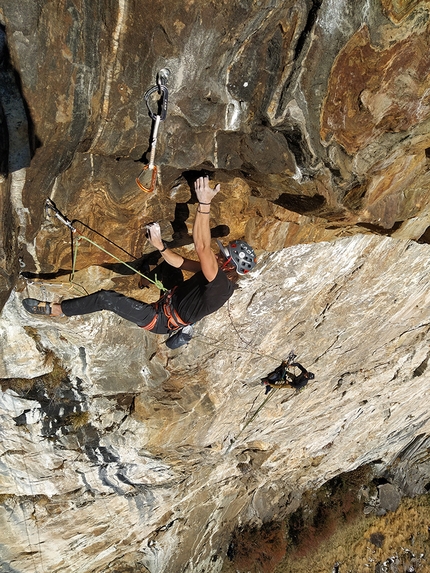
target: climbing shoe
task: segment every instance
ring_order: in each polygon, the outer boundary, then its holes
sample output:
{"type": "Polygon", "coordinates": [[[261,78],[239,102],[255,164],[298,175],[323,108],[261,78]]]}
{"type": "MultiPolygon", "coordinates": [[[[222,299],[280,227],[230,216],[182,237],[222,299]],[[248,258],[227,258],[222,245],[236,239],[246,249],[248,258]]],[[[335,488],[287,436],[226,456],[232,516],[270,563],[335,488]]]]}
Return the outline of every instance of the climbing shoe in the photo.
{"type": "Polygon", "coordinates": [[[167,347],[171,349],[175,349],[189,343],[192,338],[193,331],[192,324],[185,327],[174,333],[167,339],[165,343],[167,347]]]}
{"type": "Polygon", "coordinates": [[[43,315],[47,316],[51,315],[51,305],[49,302],[41,301],[31,298],[23,299],[22,303],[26,311],[32,314],[43,315]]]}

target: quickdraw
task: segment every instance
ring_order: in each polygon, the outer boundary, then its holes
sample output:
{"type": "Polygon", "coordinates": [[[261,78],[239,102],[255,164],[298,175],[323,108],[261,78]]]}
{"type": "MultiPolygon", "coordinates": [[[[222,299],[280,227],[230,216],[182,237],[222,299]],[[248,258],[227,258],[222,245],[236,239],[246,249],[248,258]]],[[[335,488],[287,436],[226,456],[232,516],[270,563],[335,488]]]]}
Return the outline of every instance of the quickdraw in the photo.
{"type": "Polygon", "coordinates": [[[144,96],[149,115],[154,123],[152,131],[151,148],[149,164],[145,166],[140,175],[136,178],[136,182],[139,188],[146,193],[150,193],[154,191],[156,187],[158,168],[154,163],[155,157],[155,152],[160,122],[165,120],[167,115],[168,97],[168,90],[166,86],[170,74],[169,70],[165,68],[157,74],[157,84],[149,89],[144,96]],[[149,101],[151,97],[157,91],[160,95],[157,113],[153,112],[150,106],[149,101]]]}

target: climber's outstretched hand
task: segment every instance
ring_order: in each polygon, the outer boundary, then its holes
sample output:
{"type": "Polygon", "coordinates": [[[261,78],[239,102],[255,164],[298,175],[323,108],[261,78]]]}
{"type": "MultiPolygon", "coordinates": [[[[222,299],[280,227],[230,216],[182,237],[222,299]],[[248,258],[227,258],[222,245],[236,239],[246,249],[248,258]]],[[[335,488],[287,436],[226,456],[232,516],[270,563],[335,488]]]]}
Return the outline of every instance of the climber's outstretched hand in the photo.
{"type": "Polygon", "coordinates": [[[205,204],[203,203],[210,204],[212,200],[219,191],[220,189],[220,184],[217,184],[213,190],[209,185],[209,179],[206,175],[205,177],[201,176],[196,180],[194,185],[197,198],[200,203],[205,204]]]}

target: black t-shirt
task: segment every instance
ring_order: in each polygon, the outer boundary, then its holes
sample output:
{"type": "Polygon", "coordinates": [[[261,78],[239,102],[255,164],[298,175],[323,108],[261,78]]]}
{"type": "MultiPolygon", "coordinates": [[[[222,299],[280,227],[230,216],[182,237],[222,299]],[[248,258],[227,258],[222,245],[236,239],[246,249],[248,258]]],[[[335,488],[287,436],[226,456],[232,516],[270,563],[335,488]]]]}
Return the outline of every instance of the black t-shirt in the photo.
{"type": "Polygon", "coordinates": [[[172,304],[182,320],[190,323],[194,323],[221,308],[232,295],[234,291],[234,285],[227,277],[223,271],[219,269],[217,274],[213,281],[208,282],[202,271],[197,272],[189,279],[180,284],[175,290],[172,299],[172,304]]]}

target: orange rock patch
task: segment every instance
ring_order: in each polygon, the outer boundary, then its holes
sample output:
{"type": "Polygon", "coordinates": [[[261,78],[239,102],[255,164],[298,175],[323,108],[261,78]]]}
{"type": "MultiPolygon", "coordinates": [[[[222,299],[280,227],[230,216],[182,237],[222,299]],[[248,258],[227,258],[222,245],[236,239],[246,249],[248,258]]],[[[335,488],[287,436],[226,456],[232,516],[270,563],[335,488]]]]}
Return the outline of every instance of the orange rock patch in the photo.
{"type": "Polygon", "coordinates": [[[353,154],[384,133],[406,131],[412,126],[425,120],[430,116],[430,56],[428,52],[429,33],[428,29],[422,34],[412,35],[405,40],[398,42],[392,47],[381,51],[371,45],[367,27],[363,26],[351,39],[336,59],[330,75],[327,95],[323,104],[321,116],[321,138],[328,143],[332,138],[342,145],[349,154],[353,154]]]}

